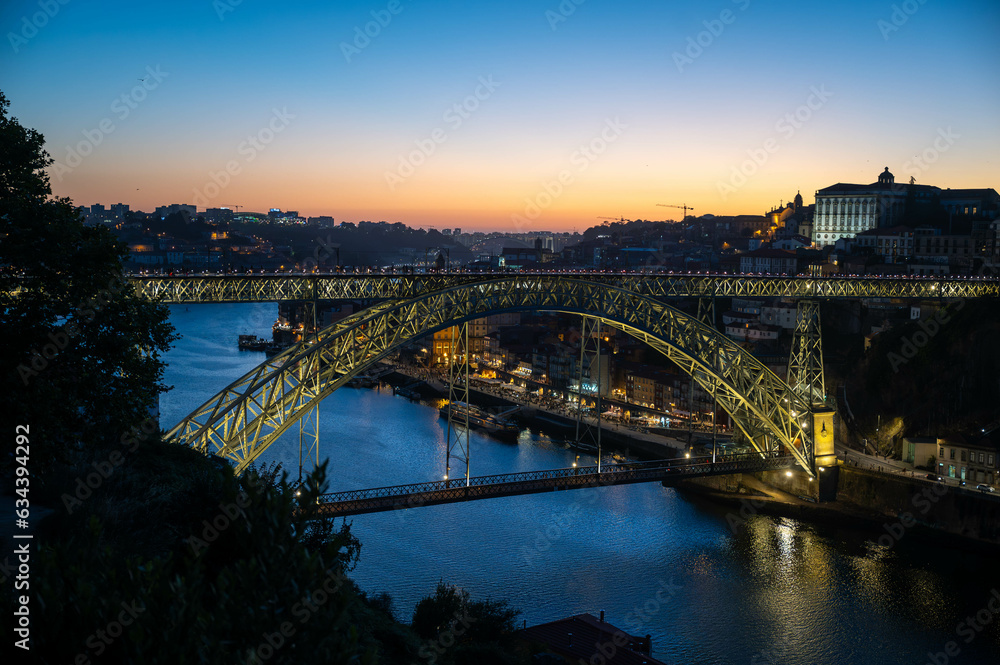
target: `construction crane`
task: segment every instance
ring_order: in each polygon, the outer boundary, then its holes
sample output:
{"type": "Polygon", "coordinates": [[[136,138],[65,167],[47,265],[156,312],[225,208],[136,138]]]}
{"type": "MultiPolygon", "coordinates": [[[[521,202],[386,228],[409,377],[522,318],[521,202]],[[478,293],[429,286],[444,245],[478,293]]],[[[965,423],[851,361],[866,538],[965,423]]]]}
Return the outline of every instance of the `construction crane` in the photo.
{"type": "Polygon", "coordinates": [[[242,206],[233,204],[224,204],[219,206],[221,207],[219,208],[235,208],[238,215],[239,211],[239,208],[244,206],[242,206]]]}
{"type": "Polygon", "coordinates": [[[693,211],[694,208],[685,205],[680,205],[656,204],[657,206],[662,207],[670,207],[683,209],[684,215],[681,221],[683,221],[687,216],[687,211],[689,210],[693,211]]]}
{"type": "Polygon", "coordinates": [[[622,217],[618,218],[610,217],[597,217],[597,219],[599,219],[611,221],[616,221],[624,223],[635,221],[633,220],[627,220],[622,217]]]}

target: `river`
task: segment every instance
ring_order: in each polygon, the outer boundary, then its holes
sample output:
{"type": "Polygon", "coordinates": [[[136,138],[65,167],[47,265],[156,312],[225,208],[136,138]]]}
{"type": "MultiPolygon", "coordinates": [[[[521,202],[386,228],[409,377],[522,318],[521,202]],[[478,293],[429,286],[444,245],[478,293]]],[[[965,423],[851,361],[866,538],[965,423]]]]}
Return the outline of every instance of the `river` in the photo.
{"type": "MultiPolygon", "coordinates": [[[[439,580],[460,585],[477,598],[505,599],[518,608],[529,625],[604,610],[608,621],[631,633],[652,635],[654,656],[668,663],[768,664],[843,663],[906,664],[945,663],[1000,663],[1000,619],[988,607],[1000,608],[1000,566],[995,558],[904,537],[891,549],[875,544],[878,534],[766,516],[752,516],[742,527],[731,528],[725,507],[652,483],[478,501],[354,517],[351,529],[363,545],[354,578],[368,593],[387,592],[393,597],[398,618],[408,622],[417,600],[432,593],[439,580]],[[984,626],[980,632],[968,627],[967,617],[984,626]],[[944,655],[950,641],[958,655],[944,655]]],[[[343,388],[320,405],[321,455],[330,459],[331,491],[391,485],[441,478],[444,466],[445,424],[435,408],[374,390],[343,388]]],[[[268,335],[277,310],[274,304],[171,306],[171,320],[183,337],[166,356],[165,383],[175,388],[160,398],[161,422],[168,428],[265,358],[263,353],[240,352],[235,345],[238,333],[268,335]]],[[[524,430],[517,444],[471,435],[472,475],[568,467],[577,455],[543,432],[524,430]]],[[[263,454],[263,461],[280,461],[295,477],[298,466],[297,427],[263,454]]]]}

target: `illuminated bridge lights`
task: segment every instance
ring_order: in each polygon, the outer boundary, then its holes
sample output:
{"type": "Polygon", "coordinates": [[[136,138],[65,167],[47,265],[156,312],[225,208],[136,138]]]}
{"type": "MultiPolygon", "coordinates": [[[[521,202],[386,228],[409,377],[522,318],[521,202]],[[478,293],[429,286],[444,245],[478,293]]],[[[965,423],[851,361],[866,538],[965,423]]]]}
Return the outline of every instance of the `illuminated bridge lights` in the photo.
{"type": "MultiPolygon", "coordinates": [[[[130,280],[139,294],[170,304],[186,304],[216,302],[264,302],[300,300],[408,299],[453,286],[478,285],[479,294],[489,293],[486,284],[515,277],[519,288],[530,289],[541,281],[563,280],[584,281],[612,286],[634,294],[658,297],[775,297],[823,299],[894,298],[902,299],[995,297],[1000,294],[1000,280],[971,278],[841,277],[822,278],[743,275],[699,275],[584,273],[570,271],[506,275],[500,274],[444,273],[408,275],[352,274],[322,275],[275,274],[271,275],[130,276],[130,280]]],[[[594,294],[595,301],[600,301],[604,294],[594,294]]]]}

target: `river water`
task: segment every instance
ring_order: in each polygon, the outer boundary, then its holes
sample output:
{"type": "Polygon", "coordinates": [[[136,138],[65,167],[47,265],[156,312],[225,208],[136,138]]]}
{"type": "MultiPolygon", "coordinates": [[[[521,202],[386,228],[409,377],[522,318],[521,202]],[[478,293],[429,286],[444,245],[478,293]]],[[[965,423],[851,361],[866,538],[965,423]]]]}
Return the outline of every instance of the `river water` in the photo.
{"type": "MultiPolygon", "coordinates": [[[[843,663],[971,664],[1000,663],[1000,618],[989,607],[1000,611],[1000,566],[996,557],[966,552],[905,535],[891,549],[874,543],[879,534],[766,516],[753,516],[742,526],[731,528],[727,508],[651,483],[498,499],[356,516],[351,529],[363,545],[354,577],[364,590],[391,594],[398,618],[408,622],[416,603],[442,580],[468,589],[474,598],[507,599],[530,625],[580,613],[605,611],[607,620],[630,633],[652,635],[654,656],[668,663],[770,664],[843,663]]],[[[381,391],[343,388],[320,406],[321,455],[330,459],[331,491],[393,485],[441,478],[444,465],[445,429],[436,409],[381,391]]],[[[265,358],[263,353],[240,352],[235,345],[238,333],[268,335],[277,310],[274,304],[171,306],[171,320],[183,337],[167,355],[166,383],[175,389],[161,397],[161,421],[165,430],[265,358]]],[[[479,475],[570,466],[577,454],[543,432],[525,430],[516,445],[472,434],[472,474],[479,475]]],[[[295,477],[298,466],[297,427],[265,452],[262,461],[280,461],[295,477]]]]}

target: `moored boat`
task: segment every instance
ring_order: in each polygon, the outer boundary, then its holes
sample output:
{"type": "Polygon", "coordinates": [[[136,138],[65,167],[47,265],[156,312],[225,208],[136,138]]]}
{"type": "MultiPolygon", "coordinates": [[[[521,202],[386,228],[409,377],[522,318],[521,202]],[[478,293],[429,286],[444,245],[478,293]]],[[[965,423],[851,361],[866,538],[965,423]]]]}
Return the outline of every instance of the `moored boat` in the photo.
{"type": "Polygon", "coordinates": [[[443,405],[439,410],[441,416],[447,418],[451,408],[453,420],[458,423],[464,423],[467,415],[469,425],[498,437],[509,437],[516,438],[520,432],[520,427],[515,423],[505,418],[487,412],[479,407],[463,402],[457,401],[443,405]]]}

